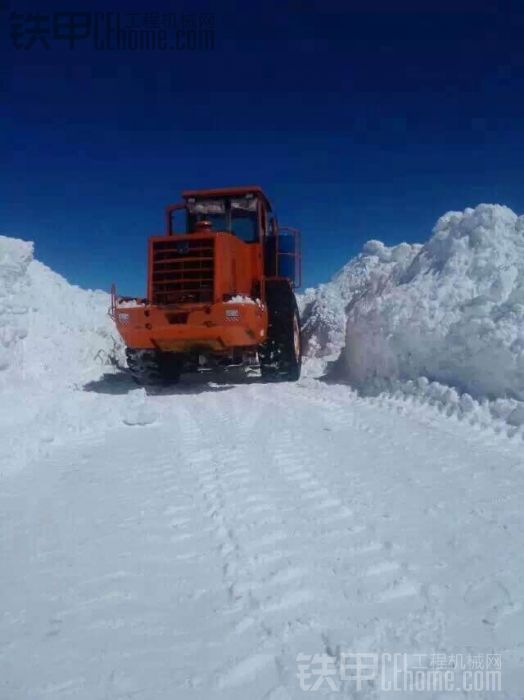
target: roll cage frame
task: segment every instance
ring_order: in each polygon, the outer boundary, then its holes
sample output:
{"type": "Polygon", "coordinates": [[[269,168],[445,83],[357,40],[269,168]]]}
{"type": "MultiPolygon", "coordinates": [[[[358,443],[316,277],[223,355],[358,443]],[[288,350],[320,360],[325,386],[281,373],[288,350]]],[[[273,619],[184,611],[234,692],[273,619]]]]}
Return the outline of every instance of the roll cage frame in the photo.
{"type": "Polygon", "coordinates": [[[295,279],[290,281],[293,288],[300,287],[302,282],[302,275],[300,235],[300,231],[296,228],[278,225],[278,220],[272,209],[271,203],[259,186],[249,186],[245,187],[225,188],[202,190],[189,190],[182,193],[183,202],[168,205],[165,210],[165,236],[189,235],[193,232],[188,231],[189,214],[188,207],[189,202],[200,200],[230,200],[236,198],[246,198],[253,197],[256,201],[257,225],[257,238],[246,244],[259,243],[264,247],[267,237],[272,236],[277,238],[281,235],[291,235],[294,239],[293,251],[289,253],[280,253],[278,239],[275,246],[275,269],[278,270],[278,259],[282,256],[290,256],[295,258],[295,279]],[[186,210],[186,231],[175,231],[173,224],[174,213],[181,210],[186,210]]]}

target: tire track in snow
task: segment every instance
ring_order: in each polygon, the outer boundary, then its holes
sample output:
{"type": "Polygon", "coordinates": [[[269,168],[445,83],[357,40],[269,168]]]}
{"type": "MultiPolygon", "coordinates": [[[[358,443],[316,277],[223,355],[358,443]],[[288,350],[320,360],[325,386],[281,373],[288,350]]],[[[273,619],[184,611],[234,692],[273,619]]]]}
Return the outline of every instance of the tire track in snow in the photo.
{"type": "MultiPolygon", "coordinates": [[[[29,581],[28,610],[24,612],[14,587],[4,596],[11,615],[3,621],[3,653],[13,659],[28,655],[36,659],[34,680],[25,697],[56,693],[78,698],[139,696],[162,700],[173,694],[190,699],[299,698],[295,654],[327,652],[338,664],[341,651],[412,651],[435,652],[445,648],[449,636],[441,616],[453,595],[473,611],[483,604],[492,647],[499,643],[499,631],[516,627],[519,621],[518,593],[509,584],[478,577],[481,551],[468,551],[467,570],[455,583],[450,576],[463,568],[461,543],[451,528],[464,497],[451,498],[448,490],[433,491],[435,484],[463,479],[461,468],[472,464],[484,446],[478,437],[463,446],[463,430],[453,427],[443,444],[440,423],[426,434],[424,426],[391,410],[317,386],[254,385],[213,392],[149,397],[160,417],[156,427],[113,430],[101,444],[70,446],[56,462],[34,472],[30,490],[25,476],[14,482],[8,496],[14,548],[24,552],[29,524],[51,518],[55,524],[43,536],[36,556],[14,566],[13,577],[29,581]],[[25,492],[39,496],[28,509],[25,492]],[[426,524],[431,536],[419,532],[426,524]],[[455,550],[458,562],[449,564],[455,550]]],[[[519,517],[516,471],[504,476],[513,489],[505,488],[501,468],[491,501],[483,484],[485,475],[473,472],[467,488],[486,494],[459,522],[490,528],[500,509],[509,523],[519,517]]]]}
{"type": "MultiPolygon", "coordinates": [[[[188,414],[187,419],[200,447],[200,453],[187,457],[195,473],[206,513],[211,522],[222,563],[222,578],[228,593],[228,600],[221,613],[226,616],[235,618],[234,626],[235,634],[242,634],[250,630],[255,632],[254,644],[258,647],[258,636],[263,633],[258,623],[260,602],[257,596],[258,582],[253,564],[254,558],[251,552],[246,550],[239,535],[245,530],[255,529],[245,524],[252,503],[258,518],[262,517],[264,529],[279,522],[272,508],[271,503],[259,489],[252,472],[246,465],[248,454],[248,440],[250,420],[244,422],[244,432],[232,447],[217,446],[216,435],[227,435],[232,420],[233,404],[225,415],[222,407],[209,406],[213,419],[206,423],[208,430],[202,429],[196,419],[188,414]],[[247,504],[243,510],[241,503],[247,504]]],[[[237,657],[237,648],[234,643],[230,660],[212,671],[210,678],[219,689],[239,687],[254,680],[260,673],[268,669],[271,676],[277,672],[274,655],[258,652],[256,648],[240,661],[237,657]]],[[[249,541],[251,548],[256,550],[270,547],[282,536],[276,531],[249,541]]]]}
{"type": "MultiPolygon", "coordinates": [[[[218,688],[230,688],[252,683],[264,670],[276,687],[289,683],[293,671],[280,642],[274,642],[285,634],[289,636],[294,627],[306,630],[311,623],[304,615],[304,607],[319,604],[318,591],[301,584],[309,569],[303,565],[305,543],[308,537],[308,518],[303,518],[302,531],[296,536],[289,535],[297,530],[296,502],[297,477],[302,488],[312,490],[318,483],[309,475],[305,484],[303,475],[290,473],[287,481],[281,479],[281,463],[293,450],[283,441],[267,447],[275,439],[263,429],[267,422],[265,410],[254,408],[246,425],[243,402],[229,404],[227,414],[213,406],[213,433],[222,434],[227,425],[235,425],[233,445],[227,447],[222,445],[212,450],[205,448],[207,458],[192,462],[197,466],[199,490],[203,495],[209,516],[214,522],[215,534],[224,563],[223,577],[230,594],[225,614],[235,616],[233,636],[241,635],[246,643],[251,643],[250,653],[239,661],[235,659],[216,671],[215,678],[218,688]],[[259,454],[255,465],[249,465],[254,450],[259,454]]],[[[200,430],[199,444],[217,444],[216,436],[200,430]]],[[[323,515],[326,525],[348,515],[342,510],[337,515],[332,512],[323,515]]],[[[332,509],[334,500],[324,499],[318,510],[332,509]]],[[[237,649],[238,642],[233,639],[233,649],[237,649]]]]}
{"type": "MultiPolygon", "coordinates": [[[[335,406],[334,414],[324,415],[320,421],[315,417],[318,441],[302,441],[300,432],[310,434],[316,426],[307,422],[307,412],[290,410],[280,425],[277,438],[271,444],[272,451],[267,459],[280,468],[280,474],[276,478],[284,477],[290,485],[295,487],[299,496],[297,510],[301,515],[305,535],[311,544],[316,541],[339,543],[327,552],[312,545],[309,563],[310,579],[317,573],[317,587],[323,578],[329,580],[330,600],[328,604],[317,598],[314,608],[317,614],[314,626],[325,629],[340,626],[340,612],[347,608],[348,601],[362,609],[358,626],[374,631],[376,618],[382,603],[395,603],[397,607],[393,619],[402,617],[408,609],[422,609],[432,603],[425,588],[413,577],[414,566],[407,559],[404,545],[378,536],[373,526],[363,525],[353,507],[354,493],[340,490],[337,485],[330,486],[333,464],[327,470],[323,468],[327,463],[326,457],[329,453],[329,437],[334,425],[343,426],[349,439],[357,432],[373,433],[372,427],[357,418],[345,407],[335,406]],[[297,431],[298,417],[306,423],[297,431]]],[[[423,613],[417,624],[422,627],[430,623],[436,634],[433,643],[438,647],[441,637],[439,613],[431,611],[428,616],[423,613]]],[[[331,655],[336,646],[330,634],[324,631],[315,651],[323,648],[331,655]]],[[[341,632],[348,648],[348,631],[355,627],[355,616],[351,613],[346,619],[346,629],[341,632]]],[[[274,399],[283,405],[289,405],[286,400],[291,392],[286,388],[281,395],[263,398],[272,404],[274,399]]],[[[351,474],[346,474],[346,481],[351,481],[351,474]]],[[[335,640],[341,637],[338,631],[334,635],[335,640]]]]}

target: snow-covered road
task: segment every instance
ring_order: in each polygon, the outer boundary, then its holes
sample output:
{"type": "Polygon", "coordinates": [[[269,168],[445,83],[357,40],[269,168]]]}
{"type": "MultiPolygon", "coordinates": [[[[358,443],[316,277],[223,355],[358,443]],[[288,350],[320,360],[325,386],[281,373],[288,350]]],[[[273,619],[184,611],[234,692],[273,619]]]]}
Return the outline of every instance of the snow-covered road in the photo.
{"type": "MultiPolygon", "coordinates": [[[[306,379],[296,385],[190,385],[146,399],[147,408],[157,419],[149,425],[104,427],[103,419],[69,442],[50,448],[47,458],[3,479],[0,496],[1,540],[0,697],[4,700],[39,700],[44,698],[173,700],[226,698],[278,700],[313,697],[405,697],[380,690],[378,679],[357,690],[355,679],[340,680],[340,665],[349,653],[418,653],[429,662],[436,654],[502,654],[502,694],[471,692],[464,697],[520,697],[524,682],[524,572],[523,524],[524,460],[521,440],[482,431],[409,402],[359,398],[347,388],[306,379]],[[327,675],[298,680],[297,654],[320,654],[330,669],[327,675]],[[305,690],[321,678],[319,692],[305,690]]],[[[102,416],[134,391],[125,378],[91,393],[102,416]]],[[[423,697],[461,697],[431,692],[423,697]]]]}

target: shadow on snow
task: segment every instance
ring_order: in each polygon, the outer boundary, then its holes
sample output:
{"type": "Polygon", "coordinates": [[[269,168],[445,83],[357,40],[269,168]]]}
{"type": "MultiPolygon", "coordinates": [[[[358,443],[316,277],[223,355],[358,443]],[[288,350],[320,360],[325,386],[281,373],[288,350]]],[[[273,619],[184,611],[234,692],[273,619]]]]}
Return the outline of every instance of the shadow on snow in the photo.
{"type": "MultiPolygon", "coordinates": [[[[247,375],[244,371],[236,370],[183,375],[179,383],[163,386],[149,386],[143,387],[149,395],[183,395],[226,391],[231,389],[238,384],[250,384],[263,382],[259,376],[247,375]]],[[[124,369],[118,372],[104,373],[99,379],[88,382],[83,387],[83,391],[113,395],[123,395],[141,388],[124,369]]]]}

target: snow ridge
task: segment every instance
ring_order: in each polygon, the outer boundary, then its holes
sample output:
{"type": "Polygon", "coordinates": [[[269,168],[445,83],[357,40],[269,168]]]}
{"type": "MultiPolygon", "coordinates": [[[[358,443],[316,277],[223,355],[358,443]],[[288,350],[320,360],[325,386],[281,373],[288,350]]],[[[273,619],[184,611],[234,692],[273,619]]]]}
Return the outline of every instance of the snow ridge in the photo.
{"type": "Polygon", "coordinates": [[[383,405],[396,406],[399,412],[420,415],[421,408],[427,409],[468,424],[476,429],[505,436],[511,439],[524,440],[524,402],[511,399],[498,399],[491,401],[487,399],[476,400],[466,393],[461,393],[451,387],[435,382],[431,382],[425,377],[420,377],[416,380],[376,380],[367,384],[365,395],[373,402],[383,405]]]}

